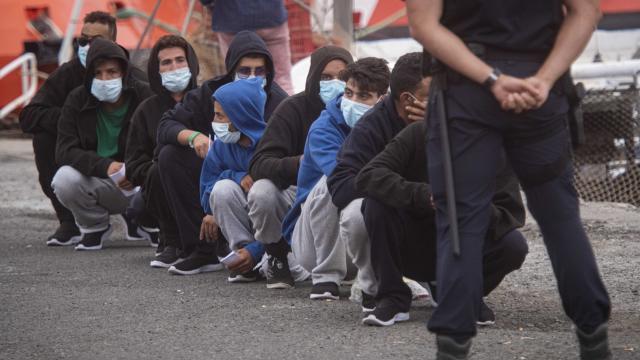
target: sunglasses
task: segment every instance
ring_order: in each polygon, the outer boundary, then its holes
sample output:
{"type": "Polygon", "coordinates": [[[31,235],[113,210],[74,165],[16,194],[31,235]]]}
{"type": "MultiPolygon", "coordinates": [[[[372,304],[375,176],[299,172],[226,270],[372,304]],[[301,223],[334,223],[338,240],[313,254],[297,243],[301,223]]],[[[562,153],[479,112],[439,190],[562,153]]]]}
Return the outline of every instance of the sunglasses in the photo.
{"type": "Polygon", "coordinates": [[[266,67],[262,66],[253,68],[246,66],[242,66],[244,67],[239,67],[236,72],[237,73],[239,78],[242,79],[246,79],[250,77],[251,75],[264,77],[267,73],[267,71],[266,67]]]}
{"type": "Polygon", "coordinates": [[[102,36],[93,36],[91,37],[82,35],[77,39],[77,43],[81,46],[85,46],[89,44],[95,39],[100,37],[102,36]]]}

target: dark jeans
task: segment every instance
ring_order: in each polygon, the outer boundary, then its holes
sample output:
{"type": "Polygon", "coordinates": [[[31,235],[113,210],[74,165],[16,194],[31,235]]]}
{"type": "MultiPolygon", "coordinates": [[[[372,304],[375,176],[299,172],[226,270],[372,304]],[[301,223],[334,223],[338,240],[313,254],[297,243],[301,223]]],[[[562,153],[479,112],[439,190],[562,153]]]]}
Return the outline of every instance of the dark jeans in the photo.
{"type": "Polygon", "coordinates": [[[60,203],[53,191],[51,184],[53,178],[59,167],[56,163],[55,159],[56,141],[56,135],[45,132],[34,133],[33,142],[33,147],[35,158],[36,167],[38,171],[40,185],[45,195],[50,199],[57,217],[60,223],[68,223],[75,226],[75,221],[71,212],[60,203]]]}
{"type": "MultiPolygon", "coordinates": [[[[429,282],[436,280],[436,229],[433,215],[419,215],[406,210],[390,207],[374,199],[366,198],[363,204],[363,212],[365,224],[371,243],[371,259],[378,284],[378,293],[375,299],[383,306],[389,303],[404,311],[408,311],[411,304],[411,291],[401,278],[405,276],[418,281],[429,282]]],[[[520,268],[528,251],[526,240],[519,231],[513,230],[497,239],[487,239],[484,246],[482,264],[483,296],[487,295],[497,287],[507,274],[520,268]]]]}
{"type": "MultiPolygon", "coordinates": [[[[499,156],[504,148],[513,168],[525,191],[528,207],[540,227],[551,261],[565,312],[581,330],[589,333],[608,319],[610,311],[609,297],[599,274],[597,265],[588,239],[581,223],[577,195],[572,182],[571,164],[568,160],[569,136],[566,124],[567,98],[560,90],[554,88],[545,104],[539,109],[519,114],[503,112],[491,93],[482,86],[460,77],[450,77],[445,96],[455,178],[456,199],[461,249],[461,257],[452,256],[449,238],[449,224],[447,216],[438,115],[433,98],[443,93],[431,92],[428,120],[428,161],[430,180],[437,208],[436,216],[438,245],[437,276],[439,306],[434,312],[427,327],[435,333],[460,337],[475,336],[475,325],[483,292],[482,273],[484,238],[488,225],[490,205],[493,194],[499,156]]],[[[535,73],[540,64],[526,62],[492,62],[506,74],[524,78],[535,73]]]]}
{"type": "Polygon", "coordinates": [[[146,181],[142,190],[142,195],[146,208],[153,216],[157,221],[158,226],[160,229],[160,245],[174,247],[180,249],[181,245],[180,238],[175,216],[172,212],[163,188],[158,165],[155,162],[149,169],[146,181]]]}
{"type": "Polygon", "coordinates": [[[183,252],[188,254],[194,251],[207,255],[215,253],[215,244],[207,243],[199,240],[200,229],[204,213],[199,200],[199,190],[200,174],[203,160],[198,157],[193,149],[187,147],[172,145],[164,145],[159,154],[159,167],[162,186],[177,226],[183,252]]]}

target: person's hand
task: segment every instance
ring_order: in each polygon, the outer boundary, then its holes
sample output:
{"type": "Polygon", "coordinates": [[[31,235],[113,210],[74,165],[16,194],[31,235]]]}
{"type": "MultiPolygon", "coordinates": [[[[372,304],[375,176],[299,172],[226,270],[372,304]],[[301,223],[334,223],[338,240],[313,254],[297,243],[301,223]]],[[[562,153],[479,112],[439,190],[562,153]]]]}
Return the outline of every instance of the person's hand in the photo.
{"type": "Polygon", "coordinates": [[[502,74],[491,88],[492,93],[501,106],[504,111],[513,111],[517,113],[534,108],[539,101],[539,97],[538,90],[526,80],[502,74]]]}
{"type": "Polygon", "coordinates": [[[414,121],[421,121],[425,119],[426,112],[427,106],[427,101],[413,101],[412,105],[406,106],[405,110],[407,111],[409,120],[413,122],[414,121]]]}
{"type": "Polygon", "coordinates": [[[525,80],[536,89],[538,94],[537,101],[535,108],[539,108],[545,103],[548,98],[548,96],[553,84],[537,76],[533,76],[526,79],[525,80]]]}
{"type": "Polygon", "coordinates": [[[252,177],[248,174],[242,178],[242,179],[240,184],[245,193],[248,193],[250,190],[254,183],[252,177]]]}
{"type": "Polygon", "coordinates": [[[214,242],[218,240],[218,225],[213,215],[207,215],[203,218],[200,230],[200,235],[199,237],[201,241],[214,242]]]}
{"type": "Polygon", "coordinates": [[[117,172],[122,168],[123,164],[123,163],[115,161],[113,161],[108,167],[107,171],[107,175],[111,176],[113,174],[117,172]]]}
{"type": "Polygon", "coordinates": [[[123,177],[117,184],[118,187],[124,190],[128,191],[133,190],[134,186],[126,177],[123,177]]]}
{"type": "Polygon", "coordinates": [[[205,158],[209,149],[210,142],[208,137],[202,134],[198,134],[193,140],[193,147],[199,157],[203,159],[205,158]]]}
{"type": "Polygon", "coordinates": [[[239,259],[234,263],[229,265],[228,268],[231,271],[236,273],[241,274],[251,271],[255,265],[252,257],[248,251],[244,249],[240,249],[236,251],[236,253],[239,259]]]}

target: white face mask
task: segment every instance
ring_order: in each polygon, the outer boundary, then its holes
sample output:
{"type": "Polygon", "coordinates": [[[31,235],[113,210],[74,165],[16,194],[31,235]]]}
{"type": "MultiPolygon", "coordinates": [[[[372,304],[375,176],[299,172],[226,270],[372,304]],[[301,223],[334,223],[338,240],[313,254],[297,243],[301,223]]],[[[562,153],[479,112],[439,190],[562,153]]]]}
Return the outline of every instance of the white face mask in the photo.
{"type": "MultiPolygon", "coordinates": [[[[258,76],[252,75],[251,75],[248,77],[242,78],[236,73],[234,78],[234,82],[236,81],[250,79],[255,78],[258,76]]],[[[258,77],[262,79],[262,86],[263,90],[265,88],[267,84],[267,79],[264,77],[260,76],[258,77]]]]}
{"type": "Polygon", "coordinates": [[[216,138],[217,138],[224,143],[236,143],[240,140],[241,134],[239,131],[229,131],[229,123],[212,122],[212,128],[215,134],[216,138]]]}
{"type": "Polygon", "coordinates": [[[191,79],[191,73],[189,67],[185,67],[174,70],[160,73],[163,86],[172,93],[179,93],[185,90],[189,84],[189,82],[191,79]]]}
{"type": "Polygon", "coordinates": [[[94,78],[92,82],[91,92],[99,101],[104,102],[115,103],[120,97],[122,90],[122,78],[117,78],[109,80],[101,80],[94,78]]]}
{"type": "Polygon", "coordinates": [[[365,112],[366,113],[373,106],[355,102],[344,97],[343,97],[341,101],[341,109],[344,119],[346,123],[349,127],[353,128],[365,112]]]}
{"type": "Polygon", "coordinates": [[[88,43],[87,45],[78,47],[78,53],[77,51],[78,58],[82,65],[82,66],[86,68],[86,62],[87,56],[90,46],[88,43]]]}

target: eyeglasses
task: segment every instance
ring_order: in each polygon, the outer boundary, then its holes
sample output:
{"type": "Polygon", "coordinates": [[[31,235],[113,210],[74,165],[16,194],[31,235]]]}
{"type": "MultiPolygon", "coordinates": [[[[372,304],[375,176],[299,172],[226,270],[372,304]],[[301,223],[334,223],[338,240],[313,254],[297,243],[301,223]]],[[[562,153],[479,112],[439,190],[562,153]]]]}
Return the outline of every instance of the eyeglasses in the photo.
{"type": "Polygon", "coordinates": [[[97,36],[93,36],[89,37],[90,36],[81,35],[77,40],[77,41],[80,46],[85,46],[91,43],[94,39],[102,37],[98,35],[97,36]]]}
{"type": "Polygon", "coordinates": [[[267,73],[267,71],[266,67],[262,66],[253,68],[246,66],[242,66],[244,67],[239,67],[236,72],[239,78],[242,79],[246,79],[250,77],[251,75],[264,77],[267,73]]]}

